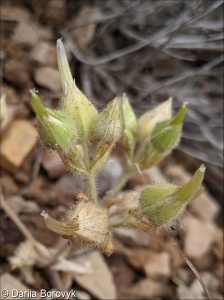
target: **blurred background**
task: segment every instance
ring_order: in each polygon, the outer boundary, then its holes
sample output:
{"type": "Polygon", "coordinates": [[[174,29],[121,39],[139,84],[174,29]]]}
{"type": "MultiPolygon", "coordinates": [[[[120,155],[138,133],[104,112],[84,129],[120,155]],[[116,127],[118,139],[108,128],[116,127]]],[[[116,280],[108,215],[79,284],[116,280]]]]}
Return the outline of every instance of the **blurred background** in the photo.
{"type": "MultiPolygon", "coordinates": [[[[0,58],[1,80],[1,191],[6,203],[25,225],[37,241],[49,248],[62,249],[58,257],[79,264],[80,268],[70,270],[68,264],[64,263],[64,270],[58,261],[53,270],[48,262],[43,266],[33,258],[28,266],[21,261],[21,253],[17,255],[17,268],[13,269],[9,257],[15,256],[16,247],[27,239],[5,213],[6,209],[1,209],[1,246],[0,269],[3,286],[12,282],[11,286],[18,284],[20,289],[46,290],[77,289],[81,299],[205,299],[200,285],[174,245],[173,239],[193,262],[202,274],[214,299],[223,299],[223,271],[221,265],[223,258],[222,228],[223,178],[223,0],[177,0],[139,1],[131,0],[83,1],[1,0],[1,47],[0,58]],[[144,180],[148,183],[165,180],[179,184],[185,183],[202,162],[206,165],[205,190],[190,207],[181,229],[173,233],[162,232],[155,236],[140,235],[134,232],[115,232],[115,254],[106,259],[96,251],[79,253],[65,247],[62,240],[47,229],[41,219],[40,212],[44,209],[56,217],[60,216],[68,206],[75,202],[74,196],[81,190],[85,191],[85,187],[80,178],[68,174],[56,155],[40,147],[37,141],[37,122],[30,104],[29,89],[36,88],[45,106],[56,108],[62,93],[56,58],[56,41],[59,37],[63,39],[73,75],[78,87],[101,109],[118,94],[126,93],[138,116],[172,96],[174,114],[184,101],[189,103],[181,143],[171,156],[162,162],[159,167],[144,174],[144,180]],[[92,264],[93,273],[88,273],[85,262],[92,264]]],[[[99,191],[103,195],[122,173],[122,167],[118,155],[113,158],[111,165],[101,175],[99,182],[99,191]]],[[[140,175],[131,178],[125,189],[130,189],[142,184],[140,175]]]]}

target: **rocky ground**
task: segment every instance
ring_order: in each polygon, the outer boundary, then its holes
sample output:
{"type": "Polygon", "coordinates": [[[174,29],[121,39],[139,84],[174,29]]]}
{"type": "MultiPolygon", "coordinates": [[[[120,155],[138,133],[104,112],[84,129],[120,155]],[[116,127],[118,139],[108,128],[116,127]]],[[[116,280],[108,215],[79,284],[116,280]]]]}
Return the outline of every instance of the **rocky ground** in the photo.
{"type": "MultiPolygon", "coordinates": [[[[39,299],[41,289],[61,291],[76,290],[78,299],[207,299],[202,286],[182,255],[181,250],[199,272],[210,294],[210,299],[223,299],[223,228],[222,199],[223,195],[222,144],[222,59],[222,1],[191,1],[57,1],[1,1],[1,95],[5,95],[6,105],[2,108],[1,149],[1,192],[4,203],[0,211],[1,219],[1,252],[0,261],[1,289],[27,291],[36,291],[39,299]],[[188,181],[192,174],[202,162],[208,167],[204,187],[199,196],[192,201],[177,230],[170,232],[163,230],[156,234],[147,235],[128,230],[117,230],[114,234],[115,252],[109,257],[105,257],[97,251],[77,251],[67,245],[67,241],[47,229],[39,213],[43,210],[58,218],[76,200],[75,196],[80,191],[85,192],[85,184],[81,179],[68,173],[56,154],[40,147],[37,141],[37,122],[30,104],[29,90],[35,87],[46,106],[56,108],[61,92],[61,88],[56,58],[55,42],[63,36],[74,76],[79,87],[101,108],[118,93],[127,92],[138,115],[170,96],[174,96],[175,110],[184,102],[189,102],[189,108],[181,144],[171,157],[141,175],[132,175],[122,194],[145,183],[160,182],[172,182],[180,186],[188,181]]],[[[101,195],[110,189],[122,172],[122,164],[117,150],[111,159],[109,167],[100,174],[99,189],[101,195]]]]}

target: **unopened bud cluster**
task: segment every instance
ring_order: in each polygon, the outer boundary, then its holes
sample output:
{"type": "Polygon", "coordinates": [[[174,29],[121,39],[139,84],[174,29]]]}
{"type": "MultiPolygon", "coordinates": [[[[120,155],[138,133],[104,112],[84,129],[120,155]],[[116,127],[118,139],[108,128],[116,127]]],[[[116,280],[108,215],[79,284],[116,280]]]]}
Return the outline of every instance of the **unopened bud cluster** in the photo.
{"type": "Polygon", "coordinates": [[[125,156],[125,168],[127,174],[148,168],[167,156],[178,144],[181,136],[182,126],[186,111],[186,104],[182,105],[176,115],[172,118],[172,98],[169,99],[152,110],[147,112],[138,120],[132,107],[126,95],[114,99],[100,112],[78,88],[73,80],[62,41],[57,40],[57,56],[63,94],[58,108],[54,110],[44,107],[35,90],[31,90],[31,102],[38,119],[40,142],[45,146],[58,152],[62,160],[71,172],[77,173],[85,178],[88,186],[88,195],[82,196],[76,204],[58,221],[46,213],[42,212],[46,225],[52,230],[70,241],[76,248],[91,247],[97,247],[108,256],[113,252],[112,235],[111,231],[119,226],[147,232],[153,231],[162,226],[168,226],[182,214],[190,198],[192,198],[200,187],[203,180],[205,168],[201,166],[187,184],[181,187],[170,184],[145,186],[121,202],[116,221],[112,220],[102,200],[98,198],[95,182],[95,177],[108,161],[109,156],[116,143],[120,140],[125,156]]]}

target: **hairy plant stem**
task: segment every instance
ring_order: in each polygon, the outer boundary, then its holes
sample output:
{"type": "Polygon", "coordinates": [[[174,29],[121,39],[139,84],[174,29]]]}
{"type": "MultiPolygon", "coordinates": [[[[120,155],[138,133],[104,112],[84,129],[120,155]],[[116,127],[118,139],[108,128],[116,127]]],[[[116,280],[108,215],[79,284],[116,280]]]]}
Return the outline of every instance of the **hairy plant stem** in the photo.
{"type": "Polygon", "coordinates": [[[95,178],[95,174],[91,173],[89,173],[86,178],[87,182],[87,187],[89,195],[88,195],[90,199],[91,200],[96,204],[98,203],[98,199],[96,185],[95,178]]]}
{"type": "Polygon", "coordinates": [[[133,169],[127,168],[125,172],[123,174],[119,179],[112,189],[104,196],[102,200],[104,203],[106,202],[119,192],[121,190],[128,180],[130,176],[134,171],[133,169]]]}
{"type": "Polygon", "coordinates": [[[146,146],[146,142],[143,142],[142,140],[142,142],[137,149],[136,153],[134,154],[133,163],[134,164],[139,164],[139,160],[140,161],[143,154],[144,150],[146,146]]]}
{"type": "Polygon", "coordinates": [[[87,145],[88,141],[84,141],[83,144],[84,158],[84,162],[87,170],[86,179],[88,194],[89,199],[93,201],[96,205],[98,202],[98,198],[96,185],[95,178],[95,173],[91,172],[91,162],[87,145]]]}

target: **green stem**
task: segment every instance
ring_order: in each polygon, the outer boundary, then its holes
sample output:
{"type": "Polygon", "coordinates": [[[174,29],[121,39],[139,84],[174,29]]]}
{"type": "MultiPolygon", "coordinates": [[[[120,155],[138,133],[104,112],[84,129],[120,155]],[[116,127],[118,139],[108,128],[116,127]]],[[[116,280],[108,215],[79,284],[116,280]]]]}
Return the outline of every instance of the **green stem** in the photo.
{"type": "Polygon", "coordinates": [[[95,178],[95,174],[91,173],[89,173],[86,178],[87,180],[87,187],[90,200],[91,200],[96,204],[98,203],[98,199],[96,185],[95,178]]]}
{"type": "Polygon", "coordinates": [[[135,154],[134,153],[133,164],[139,164],[142,156],[143,156],[143,153],[146,146],[146,142],[144,142],[142,141],[137,150],[135,154]]]}
{"type": "Polygon", "coordinates": [[[95,173],[91,172],[91,161],[89,157],[89,153],[87,145],[88,141],[84,141],[83,143],[84,161],[87,172],[86,177],[87,186],[88,194],[89,199],[95,203],[96,205],[98,202],[98,197],[96,185],[95,178],[95,173]]]}
{"type": "Polygon", "coordinates": [[[124,173],[119,179],[112,189],[103,197],[102,201],[105,202],[112,198],[115,195],[121,190],[128,180],[130,176],[133,172],[133,170],[127,169],[124,173]]]}

